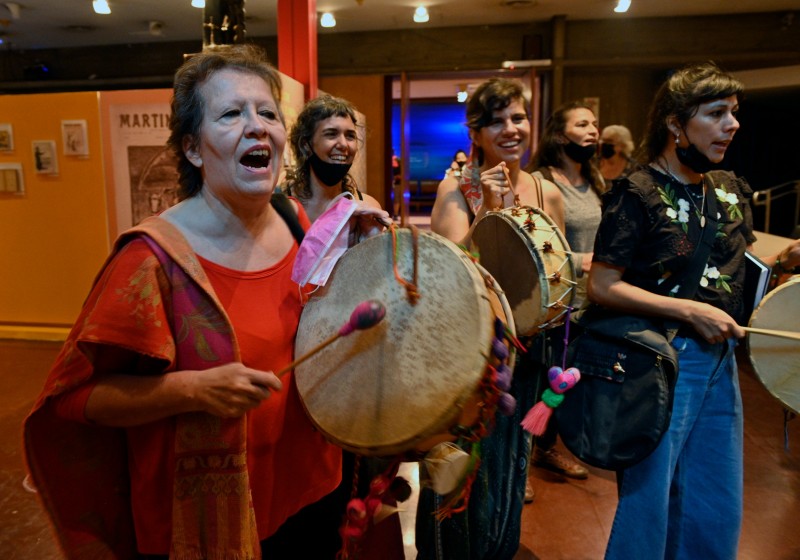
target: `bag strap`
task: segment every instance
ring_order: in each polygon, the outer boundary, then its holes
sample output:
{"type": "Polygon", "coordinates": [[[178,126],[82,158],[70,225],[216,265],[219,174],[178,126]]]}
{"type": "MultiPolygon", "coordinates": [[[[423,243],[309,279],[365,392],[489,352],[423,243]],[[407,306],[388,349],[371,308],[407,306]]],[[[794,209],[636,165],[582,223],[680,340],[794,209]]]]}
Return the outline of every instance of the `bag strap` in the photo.
{"type": "Polygon", "coordinates": [[[717,214],[718,210],[713,181],[708,177],[711,187],[711,194],[706,196],[708,211],[706,218],[706,224],[696,246],[689,264],[681,271],[672,275],[661,284],[660,289],[665,293],[669,293],[674,287],[681,283],[676,296],[685,299],[693,299],[699,287],[699,283],[708,261],[716,236],[718,224],[717,214]]]}
{"type": "Polygon", "coordinates": [[[297,243],[300,245],[304,238],[305,232],[300,223],[292,203],[286,195],[280,192],[274,192],[271,197],[271,204],[281,217],[285,221],[297,243]]]}
{"type": "MultiPolygon", "coordinates": [[[[675,296],[684,299],[693,299],[699,287],[700,280],[707,264],[716,236],[718,225],[718,209],[714,184],[709,174],[705,175],[709,179],[711,193],[706,196],[708,209],[705,226],[699,239],[689,264],[680,272],[672,275],[661,284],[660,288],[668,293],[680,282],[680,287],[675,296]]],[[[682,325],[679,321],[664,321],[664,325],[667,332],[667,340],[672,340],[682,325]]]]}

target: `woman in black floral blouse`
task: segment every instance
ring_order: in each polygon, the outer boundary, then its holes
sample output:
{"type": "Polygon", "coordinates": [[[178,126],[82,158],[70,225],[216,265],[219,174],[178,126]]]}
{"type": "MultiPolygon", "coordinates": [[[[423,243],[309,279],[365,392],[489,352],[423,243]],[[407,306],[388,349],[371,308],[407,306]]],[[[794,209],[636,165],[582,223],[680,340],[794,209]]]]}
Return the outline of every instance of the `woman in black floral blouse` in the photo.
{"type": "MultiPolygon", "coordinates": [[[[606,553],[607,560],[639,558],[736,558],[742,508],[742,408],[733,347],[745,333],[738,323],[743,321],[744,252],[754,241],[750,205],[752,191],[745,180],[723,171],[709,172],[713,164],[720,163],[739,126],[736,116],[742,84],[710,62],[678,70],[658,90],[651,109],[644,145],[650,165],[618,183],[604,200],[604,211],[596,241],[588,288],[590,299],[607,307],[681,322],[682,326],[672,343],[679,355],[679,368],[670,427],[655,451],[642,462],[626,470],[620,478],[619,502],[606,553]],[[659,289],[663,280],[687,266],[706,226],[716,228],[716,236],[694,299],[683,299],[659,289]]],[[[797,241],[778,254],[764,259],[768,264],[788,268],[800,265],[800,245],[797,241]]]]}

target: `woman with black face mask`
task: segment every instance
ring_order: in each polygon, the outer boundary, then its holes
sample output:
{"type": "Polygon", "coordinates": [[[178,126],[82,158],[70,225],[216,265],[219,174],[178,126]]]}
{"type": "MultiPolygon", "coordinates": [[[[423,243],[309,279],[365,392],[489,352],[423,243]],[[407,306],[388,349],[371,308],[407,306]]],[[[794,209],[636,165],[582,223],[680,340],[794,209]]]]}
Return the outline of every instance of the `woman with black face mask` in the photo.
{"type": "MultiPolygon", "coordinates": [[[[354,218],[357,222],[351,244],[360,236],[370,236],[385,228],[383,224],[391,223],[389,214],[383,210],[375,198],[359,190],[349,172],[359,148],[358,123],[355,108],[345,99],[324,95],[306,102],[291,129],[289,140],[296,164],[287,170],[286,181],[283,187],[286,193],[298,199],[312,223],[320,217],[334,200],[344,192],[360,203],[354,218]]],[[[343,516],[353,489],[354,480],[358,482],[357,496],[365,496],[369,490],[369,484],[374,476],[386,470],[388,462],[379,458],[367,457],[357,458],[355,454],[344,450],[342,458],[342,481],[338,488],[326,498],[326,504],[343,516]]],[[[389,518],[371,528],[360,543],[362,559],[402,560],[404,553],[401,530],[398,515],[389,518]]]]}
{"type": "MultiPolygon", "coordinates": [[[[348,192],[365,207],[381,211],[381,206],[375,198],[359,190],[349,172],[358,151],[359,143],[357,128],[358,124],[355,109],[348,101],[325,94],[306,103],[292,127],[289,140],[295,160],[295,165],[287,170],[284,190],[301,202],[312,223],[325,211],[331,201],[342,193],[348,192]]],[[[383,227],[374,218],[371,213],[359,218],[359,228],[363,234],[383,227]]],[[[388,214],[383,213],[382,218],[388,220],[388,214]]]]}
{"type": "MultiPolygon", "coordinates": [[[[601,213],[600,196],[605,189],[603,178],[591,162],[597,151],[599,131],[594,113],[588,106],[580,102],[570,102],[558,108],[547,121],[537,150],[528,167],[534,175],[550,180],[556,184],[563,196],[565,228],[563,232],[572,251],[578,277],[573,307],[579,307],[585,299],[586,274],[591,264],[594,239],[601,213]]],[[[544,434],[535,439],[531,461],[532,465],[548,469],[570,478],[586,479],[589,471],[573,459],[556,450],[557,425],[552,418],[544,434]]],[[[560,355],[559,345],[563,337],[563,326],[551,332],[555,355],[560,355]]],[[[547,386],[547,379],[541,381],[542,389],[547,386]]],[[[532,496],[533,489],[528,487],[527,496],[532,496]]]]}
{"type": "MultiPolygon", "coordinates": [[[[678,69],[660,87],[651,106],[643,147],[650,165],[618,181],[604,199],[603,215],[597,236],[588,287],[592,302],[621,312],[654,317],[681,325],[671,342],[678,355],[678,371],[669,427],[654,451],[642,461],[624,470],[618,480],[619,500],[605,556],[606,560],[682,558],[736,558],[743,507],[743,413],[734,348],[746,331],[738,324],[746,322],[743,293],[745,278],[745,253],[755,241],[750,202],[752,191],[745,180],[727,171],[709,171],[711,164],[720,164],[740,125],[736,117],[743,84],[710,62],[678,69]],[[678,273],[694,295],[678,297],[679,286],[664,291],[663,281],[678,273]],[[688,279],[685,270],[703,271],[699,279],[688,279]]],[[[778,253],[761,258],[768,265],[787,270],[800,264],[800,241],[793,241],[778,253]]]]}
{"type": "MultiPolygon", "coordinates": [[[[597,151],[599,131],[594,113],[588,106],[580,102],[570,102],[558,108],[547,121],[537,150],[527,168],[534,174],[554,182],[560,189],[564,199],[565,217],[565,236],[573,252],[579,274],[587,272],[591,263],[591,252],[597,226],[600,220],[600,195],[606,190],[603,178],[591,162],[597,151]]],[[[579,306],[585,291],[579,290],[579,297],[573,305],[579,306]]]]}
{"type": "Polygon", "coordinates": [[[634,144],[630,130],[626,127],[621,125],[611,125],[604,127],[600,136],[599,170],[605,181],[607,188],[611,187],[613,180],[629,175],[640,166],[632,159],[634,144]]]}
{"type": "Polygon", "coordinates": [[[467,153],[463,150],[457,150],[454,155],[450,167],[446,170],[445,174],[445,178],[450,177],[460,178],[462,170],[468,160],[467,153]]]}

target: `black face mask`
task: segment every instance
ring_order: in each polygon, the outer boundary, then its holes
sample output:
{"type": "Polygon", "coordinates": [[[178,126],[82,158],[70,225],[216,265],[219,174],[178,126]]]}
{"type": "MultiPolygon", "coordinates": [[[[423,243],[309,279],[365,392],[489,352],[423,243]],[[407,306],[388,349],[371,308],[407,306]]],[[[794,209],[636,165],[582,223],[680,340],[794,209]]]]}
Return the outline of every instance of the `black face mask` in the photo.
{"type": "Polygon", "coordinates": [[[459,168],[459,169],[463,169],[466,163],[466,161],[458,161],[456,162],[459,168]]]}
{"type": "Polygon", "coordinates": [[[313,151],[308,161],[309,161],[312,169],[319,180],[327,186],[331,187],[336,185],[341,182],[343,178],[347,175],[352,164],[337,164],[326,162],[317,156],[313,151]]]}
{"type": "Polygon", "coordinates": [[[614,144],[606,143],[602,143],[600,146],[600,154],[603,159],[609,159],[614,156],[616,152],[614,144]]]}
{"type": "Polygon", "coordinates": [[[564,151],[566,155],[576,162],[582,164],[588,162],[596,153],[597,148],[595,144],[591,144],[584,146],[578,144],[570,140],[569,143],[563,146],[564,151]]]}
{"type": "Polygon", "coordinates": [[[698,150],[694,144],[690,143],[688,147],[684,148],[676,146],[676,155],[680,163],[698,173],[705,173],[711,170],[716,165],[698,150]]]}

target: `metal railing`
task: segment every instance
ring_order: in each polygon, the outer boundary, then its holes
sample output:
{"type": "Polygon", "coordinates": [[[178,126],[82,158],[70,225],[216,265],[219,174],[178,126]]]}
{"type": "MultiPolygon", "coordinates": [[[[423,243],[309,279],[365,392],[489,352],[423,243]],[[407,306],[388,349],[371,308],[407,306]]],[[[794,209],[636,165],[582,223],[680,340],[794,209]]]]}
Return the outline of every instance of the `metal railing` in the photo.
{"type": "Polygon", "coordinates": [[[754,206],[765,206],[765,219],[764,232],[769,233],[771,220],[772,206],[773,202],[794,195],[795,203],[794,220],[792,226],[792,231],[795,231],[800,223],[800,180],[795,180],[771,187],[765,190],[755,191],[752,200],[754,206]]]}

